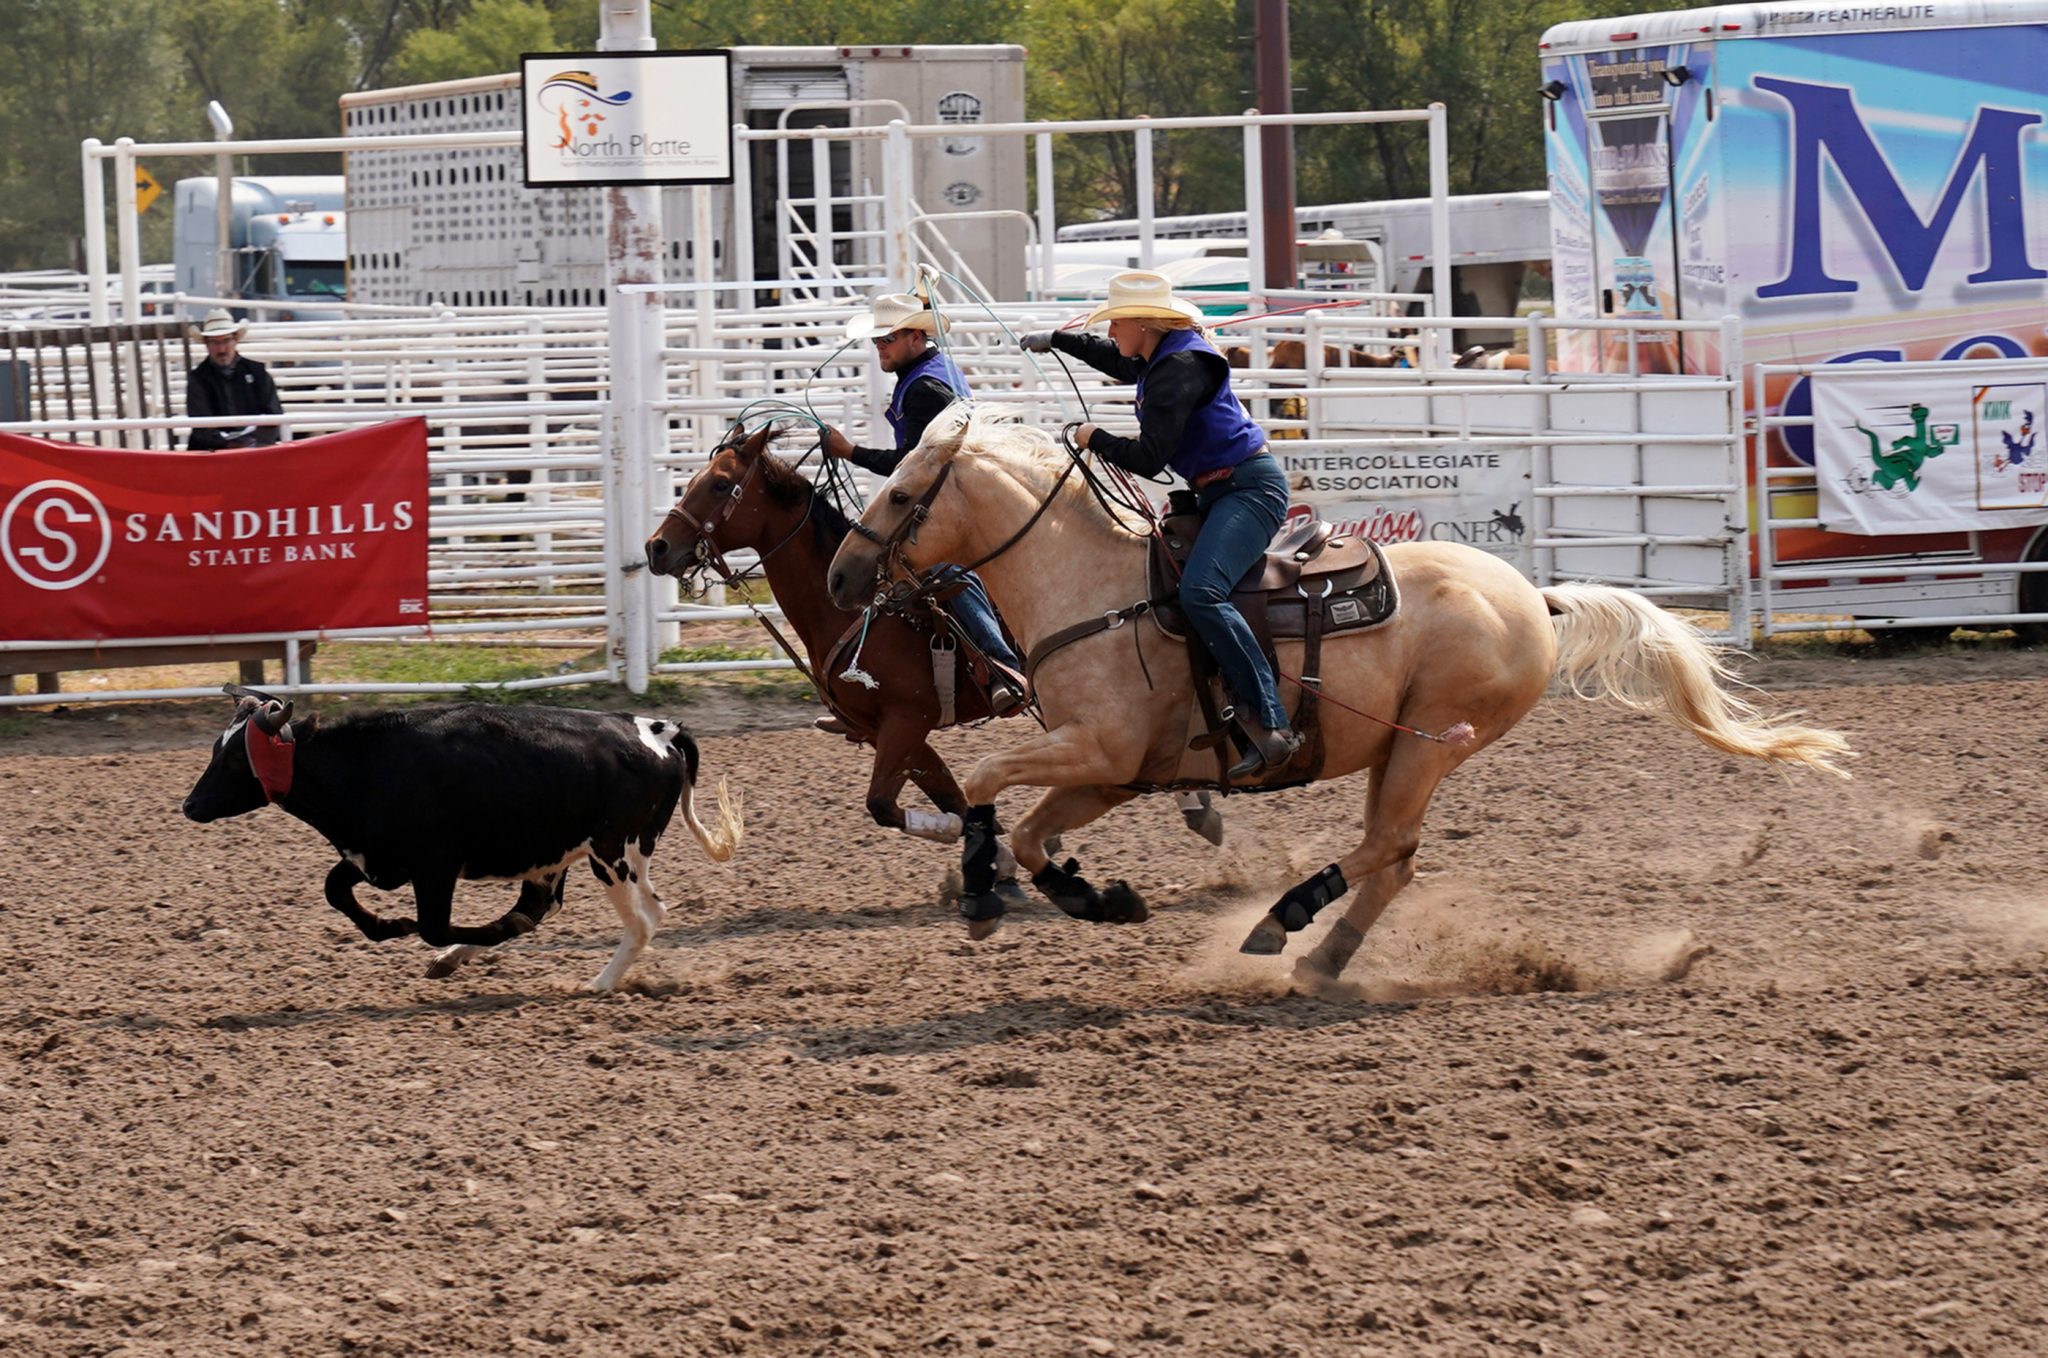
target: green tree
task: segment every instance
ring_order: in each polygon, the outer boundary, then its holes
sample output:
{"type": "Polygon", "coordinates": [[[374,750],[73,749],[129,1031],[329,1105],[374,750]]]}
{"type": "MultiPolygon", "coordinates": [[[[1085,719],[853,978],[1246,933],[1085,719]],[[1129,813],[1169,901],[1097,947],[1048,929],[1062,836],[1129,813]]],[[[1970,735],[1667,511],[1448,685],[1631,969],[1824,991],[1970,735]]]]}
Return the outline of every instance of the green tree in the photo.
{"type": "MultiPolygon", "coordinates": [[[[1557,0],[1507,6],[1484,0],[1297,0],[1290,8],[1298,111],[1422,108],[1437,100],[1447,105],[1451,191],[1488,192],[1540,188],[1544,183],[1542,118],[1537,99],[1540,35],[1547,26],[1577,15],[1557,0]]],[[[1298,196],[1302,202],[1351,201],[1421,196],[1428,193],[1427,134],[1422,125],[1371,124],[1306,130],[1297,136],[1298,196]]],[[[1652,2],[1639,8],[1673,8],[1652,2]]]]}
{"type": "MultiPolygon", "coordinates": [[[[1247,106],[1245,61],[1235,0],[1036,0],[1030,14],[1027,98],[1031,117],[1050,120],[1128,119],[1143,116],[1234,115],[1247,106]]],[[[1234,130],[1187,130],[1153,137],[1155,211],[1162,215],[1232,210],[1243,206],[1242,135],[1234,130]]],[[[1135,215],[1138,200],[1135,138],[1127,134],[1075,134],[1064,137],[1055,150],[1056,201],[1063,221],[1135,215]]]]}
{"type": "Polygon", "coordinates": [[[718,47],[742,45],[838,45],[1014,42],[1030,0],[834,0],[822,4],[815,0],[670,0],[654,9],[655,35],[664,45],[680,47],[718,47]]]}
{"type": "Polygon", "coordinates": [[[405,42],[396,66],[400,83],[413,84],[516,72],[522,53],[564,50],[569,46],[556,36],[555,17],[546,5],[533,0],[480,0],[449,27],[416,29],[405,42]]]}
{"type": "MultiPolygon", "coordinates": [[[[12,0],[0,8],[0,46],[16,56],[9,80],[0,86],[0,124],[9,130],[0,141],[0,269],[69,267],[84,227],[80,143],[85,137],[153,139],[169,131],[176,82],[161,73],[176,70],[175,57],[163,35],[159,0],[12,0]]],[[[167,223],[169,210],[159,207],[152,216],[167,223]]],[[[114,211],[114,193],[109,180],[107,208],[114,211]]]]}

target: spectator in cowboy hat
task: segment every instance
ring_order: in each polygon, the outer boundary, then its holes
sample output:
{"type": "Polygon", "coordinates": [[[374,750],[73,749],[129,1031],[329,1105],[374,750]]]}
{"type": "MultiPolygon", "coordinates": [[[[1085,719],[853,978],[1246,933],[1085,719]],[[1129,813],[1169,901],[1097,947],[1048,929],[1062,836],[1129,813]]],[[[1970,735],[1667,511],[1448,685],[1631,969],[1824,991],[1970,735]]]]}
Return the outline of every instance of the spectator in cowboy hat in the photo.
{"type": "MultiPolygon", "coordinates": [[[[186,396],[187,415],[195,418],[276,415],[283,414],[279,397],[266,365],[238,354],[238,342],[248,326],[222,307],[208,311],[198,326],[189,328],[191,335],[205,344],[208,357],[188,373],[186,396]]],[[[246,448],[276,444],[282,433],[276,425],[247,425],[238,427],[206,427],[194,429],[187,444],[191,451],[208,451],[246,448]]]]}
{"type": "Polygon", "coordinates": [[[1172,295],[1170,280],[1158,272],[1133,270],[1110,278],[1107,299],[1088,316],[1086,326],[1108,321],[1108,340],[1080,331],[1038,331],[1020,337],[1020,347],[1033,353],[1059,349],[1119,381],[1137,384],[1138,437],[1123,437],[1083,422],[1073,441],[1113,465],[1147,477],[1169,468],[1186,479],[1196,494],[1202,523],[1179,586],[1179,603],[1222,675],[1248,739],[1245,756],[1228,772],[1233,780],[1286,766],[1303,741],[1290,724],[1273,671],[1248,624],[1230,600],[1233,586],[1257,562],[1285,518],[1290,496],[1286,475],[1267,447],[1267,438],[1233,394],[1228,361],[1204,336],[1199,307],[1172,295]]]}
{"type": "MultiPolygon", "coordinates": [[[[931,420],[951,404],[972,394],[960,369],[936,343],[942,321],[927,301],[909,294],[878,294],[871,299],[869,311],[848,323],[849,339],[871,341],[882,369],[897,377],[884,417],[895,436],[894,448],[866,448],[853,445],[843,432],[827,425],[822,432],[822,446],[827,456],[848,460],[878,475],[887,477],[919,442],[931,420]]],[[[993,607],[978,577],[954,564],[933,567],[933,574],[963,585],[944,604],[970,642],[991,661],[990,708],[1000,717],[1022,705],[1022,689],[996,665],[1019,671],[1022,664],[1005,638],[993,607]]]]}

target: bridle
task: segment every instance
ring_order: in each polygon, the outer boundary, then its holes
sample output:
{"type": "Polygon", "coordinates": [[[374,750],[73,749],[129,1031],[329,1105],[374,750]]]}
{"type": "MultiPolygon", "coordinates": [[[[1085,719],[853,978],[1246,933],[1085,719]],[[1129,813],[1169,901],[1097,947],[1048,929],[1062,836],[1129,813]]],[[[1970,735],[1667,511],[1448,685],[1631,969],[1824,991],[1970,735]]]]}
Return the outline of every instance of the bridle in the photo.
{"type": "MultiPolygon", "coordinates": [[[[712,539],[745,495],[768,453],[764,447],[730,489],[702,519],[685,508],[693,488],[711,469],[707,463],[685,487],[684,493],[664,517],[664,524],[673,518],[687,525],[698,534],[686,568],[678,576],[710,569],[729,587],[743,583],[758,571],[764,574],[767,561],[789,543],[806,527],[810,517],[810,500],[818,494],[815,486],[807,486],[807,500],[789,533],[767,550],[758,552],[755,566],[745,574],[733,572],[712,539]]],[[[829,707],[830,701],[826,688],[802,655],[768,616],[748,598],[744,603],[829,707]]],[[[712,459],[730,449],[744,456],[746,451],[729,438],[713,450],[712,459]]]]}
{"type": "MultiPolygon", "coordinates": [[[[677,520],[696,532],[696,540],[683,575],[709,570],[717,574],[726,585],[737,585],[752,575],[735,573],[726,563],[722,552],[713,541],[714,536],[745,496],[766,455],[765,449],[756,455],[743,474],[702,519],[690,512],[687,503],[699,480],[711,471],[709,464],[698,472],[686,486],[683,494],[665,516],[663,521],[677,520]]],[[[767,560],[784,547],[804,528],[809,516],[808,502],[790,532],[773,546],[758,553],[755,570],[763,569],[767,560]]],[[[726,441],[713,450],[713,459],[725,451],[745,452],[739,445],[726,441]]],[[[808,495],[816,496],[816,487],[808,487],[808,495]]]]}

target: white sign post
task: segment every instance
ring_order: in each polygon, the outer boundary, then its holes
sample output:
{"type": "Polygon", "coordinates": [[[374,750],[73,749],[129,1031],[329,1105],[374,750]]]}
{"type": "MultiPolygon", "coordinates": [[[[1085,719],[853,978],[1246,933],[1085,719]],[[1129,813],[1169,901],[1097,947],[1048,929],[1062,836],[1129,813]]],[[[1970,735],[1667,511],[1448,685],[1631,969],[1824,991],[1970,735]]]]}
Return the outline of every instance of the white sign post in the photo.
{"type": "Polygon", "coordinates": [[[734,160],[730,51],[716,50],[525,54],[521,58],[525,183],[528,187],[699,185],[732,183],[734,160]]]}

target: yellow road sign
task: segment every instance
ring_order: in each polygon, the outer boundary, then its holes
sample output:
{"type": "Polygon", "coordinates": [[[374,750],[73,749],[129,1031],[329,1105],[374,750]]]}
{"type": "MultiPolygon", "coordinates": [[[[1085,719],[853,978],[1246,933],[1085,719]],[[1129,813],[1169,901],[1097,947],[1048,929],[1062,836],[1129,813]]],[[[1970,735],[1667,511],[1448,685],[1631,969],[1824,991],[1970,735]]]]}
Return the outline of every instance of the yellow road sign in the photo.
{"type": "Polygon", "coordinates": [[[163,192],[162,188],[146,168],[137,163],[135,167],[136,197],[136,209],[139,214],[146,211],[163,192]]]}

